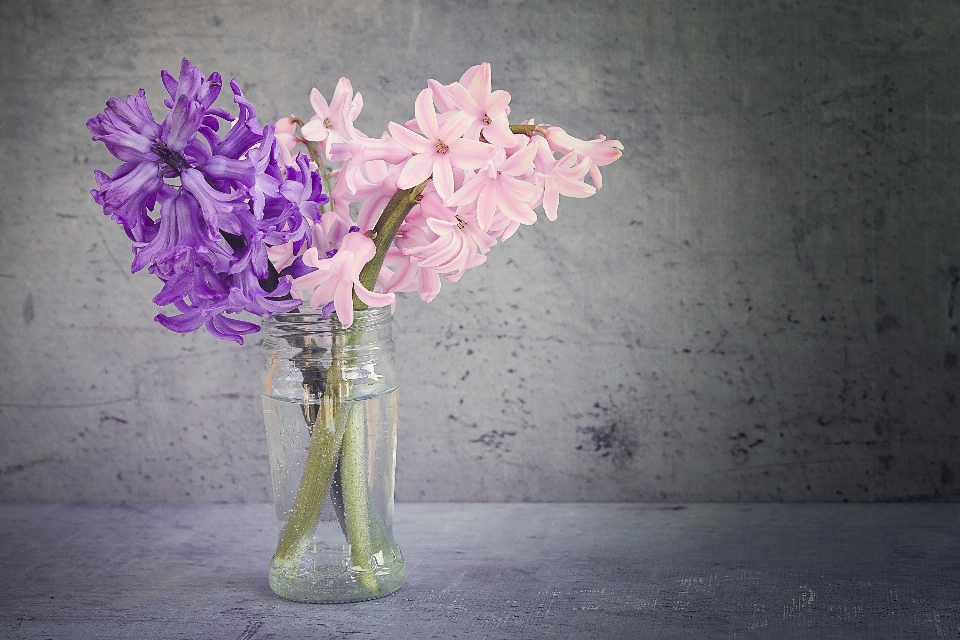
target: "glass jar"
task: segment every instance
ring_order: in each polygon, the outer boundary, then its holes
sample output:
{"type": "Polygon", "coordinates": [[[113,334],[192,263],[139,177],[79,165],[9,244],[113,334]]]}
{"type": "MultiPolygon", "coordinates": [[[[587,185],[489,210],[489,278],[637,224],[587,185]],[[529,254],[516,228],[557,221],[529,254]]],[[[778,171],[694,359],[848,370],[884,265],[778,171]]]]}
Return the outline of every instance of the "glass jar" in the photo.
{"type": "Polygon", "coordinates": [[[262,349],[266,357],[262,398],[276,508],[280,527],[277,549],[270,563],[269,582],[274,593],[289,600],[318,603],[350,602],[383,597],[399,589],[405,578],[404,561],[392,533],[396,455],[398,381],[393,361],[392,316],[389,308],[355,312],[353,326],[343,328],[335,314],[326,315],[305,305],[299,309],[266,319],[262,349]]]}

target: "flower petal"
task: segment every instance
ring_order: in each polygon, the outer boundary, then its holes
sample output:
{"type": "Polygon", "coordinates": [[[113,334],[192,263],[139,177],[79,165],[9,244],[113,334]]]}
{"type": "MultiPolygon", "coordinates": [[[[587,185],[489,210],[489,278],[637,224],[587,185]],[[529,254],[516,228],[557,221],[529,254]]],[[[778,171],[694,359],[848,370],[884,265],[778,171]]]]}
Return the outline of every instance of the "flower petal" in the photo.
{"type": "Polygon", "coordinates": [[[557,211],[559,203],[559,192],[555,180],[547,178],[544,182],[543,207],[547,217],[551,221],[557,220],[557,211]]]}
{"type": "Polygon", "coordinates": [[[388,129],[391,135],[400,145],[414,153],[421,154],[434,152],[436,149],[435,145],[421,135],[391,121],[388,124],[388,129]]]}
{"type": "Polygon", "coordinates": [[[438,139],[450,146],[451,142],[463,136],[475,121],[475,118],[468,113],[460,111],[455,113],[446,119],[440,128],[437,136],[433,136],[434,139],[438,139]]]}
{"type": "Polygon", "coordinates": [[[472,202],[476,201],[483,187],[488,182],[483,176],[478,176],[471,179],[469,178],[464,182],[460,189],[451,195],[445,202],[448,206],[462,206],[472,202]]]}
{"type": "Polygon", "coordinates": [[[453,191],[454,185],[453,173],[450,159],[442,155],[438,154],[434,156],[433,169],[433,179],[435,188],[438,195],[445,200],[451,196],[453,191]]]}
{"type": "Polygon", "coordinates": [[[420,129],[428,139],[436,139],[440,137],[440,131],[437,121],[437,117],[433,100],[433,94],[431,88],[425,88],[419,94],[415,104],[415,118],[420,129]]]}
{"type": "Polygon", "coordinates": [[[391,293],[380,293],[369,291],[362,284],[354,283],[354,291],[360,300],[369,306],[374,307],[384,307],[395,303],[395,294],[391,293]]]}
{"type": "Polygon", "coordinates": [[[350,327],[353,322],[353,283],[344,279],[338,283],[334,297],[334,306],[340,323],[345,327],[350,327]]]}
{"type": "Polygon", "coordinates": [[[251,187],[256,183],[255,169],[249,160],[236,160],[217,155],[213,155],[202,164],[203,173],[212,178],[227,179],[233,180],[239,182],[245,186],[251,187]]]}
{"type": "Polygon", "coordinates": [[[434,165],[433,161],[436,154],[417,154],[410,157],[404,164],[397,182],[398,189],[407,189],[418,185],[429,178],[433,170],[434,165]]]}
{"type": "Polygon", "coordinates": [[[317,88],[312,88],[309,99],[314,110],[321,120],[329,116],[330,112],[330,108],[326,100],[317,88]]]}
{"type": "Polygon", "coordinates": [[[480,168],[489,160],[493,157],[496,152],[497,147],[476,141],[463,139],[457,139],[447,143],[450,150],[448,153],[454,166],[466,170],[475,170],[480,168]]]}
{"type": "Polygon", "coordinates": [[[511,99],[510,93],[502,90],[492,91],[487,98],[484,106],[486,115],[492,119],[497,117],[504,113],[511,99]]]}
{"type": "Polygon", "coordinates": [[[316,120],[312,120],[302,125],[301,130],[304,139],[314,142],[319,142],[325,140],[328,136],[330,131],[324,124],[322,120],[318,119],[316,120]]]}

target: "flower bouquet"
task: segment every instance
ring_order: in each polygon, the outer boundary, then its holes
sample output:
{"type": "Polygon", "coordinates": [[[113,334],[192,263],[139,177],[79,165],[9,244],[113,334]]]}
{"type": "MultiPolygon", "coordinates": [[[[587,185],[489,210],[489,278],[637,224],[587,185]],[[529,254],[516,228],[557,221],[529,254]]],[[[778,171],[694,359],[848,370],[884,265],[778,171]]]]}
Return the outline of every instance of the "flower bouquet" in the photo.
{"type": "Polygon", "coordinates": [[[574,138],[559,127],[527,121],[510,125],[509,93],[492,89],[490,64],[470,67],[457,82],[445,85],[431,79],[416,99],[413,121],[392,123],[379,138],[368,137],[353,125],[364,103],[346,78],[341,78],[329,102],[314,88],[309,98],[315,114],[305,121],[292,116],[264,126],[234,79],[229,84],[238,115],[215,105],[223,87],[220,74],[205,75],[184,58],[178,78],[163,70],[166,116],[158,124],[142,90],[124,100],[114,98],[86,125],[122,164],[110,175],[97,171],[93,198],[132,240],[134,273],[145,268],[163,282],[154,302],[173,311],[155,316],[160,325],[182,334],[204,327],[215,337],[241,343],[261,326],[235,316],[244,312],[265,318],[264,410],[281,533],[270,569],[270,586],[282,597],[311,602],[364,600],[392,593],[404,580],[403,560],[392,536],[393,481],[395,462],[397,381],[391,358],[390,320],[396,292],[416,292],[427,303],[437,295],[443,281],[457,282],[467,270],[483,264],[491,248],[537,220],[536,207],[555,221],[560,195],[587,198],[602,186],[599,168],[620,158],[622,146],[617,140],[574,138]]]}

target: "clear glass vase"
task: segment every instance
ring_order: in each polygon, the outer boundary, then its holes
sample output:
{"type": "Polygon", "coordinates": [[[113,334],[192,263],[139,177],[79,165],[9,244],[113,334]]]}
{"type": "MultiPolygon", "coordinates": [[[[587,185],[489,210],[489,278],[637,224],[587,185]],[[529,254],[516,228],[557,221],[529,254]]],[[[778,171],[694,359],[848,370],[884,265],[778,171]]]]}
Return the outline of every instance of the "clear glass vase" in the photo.
{"type": "Polygon", "coordinates": [[[306,306],[265,320],[262,349],[266,356],[262,399],[276,508],[280,527],[277,549],[270,563],[269,580],[271,589],[281,597],[299,602],[330,603],[361,601],[385,596],[399,589],[405,578],[404,561],[392,533],[397,424],[397,376],[393,361],[392,316],[388,308],[355,312],[353,326],[344,329],[334,314],[325,316],[306,306]]]}

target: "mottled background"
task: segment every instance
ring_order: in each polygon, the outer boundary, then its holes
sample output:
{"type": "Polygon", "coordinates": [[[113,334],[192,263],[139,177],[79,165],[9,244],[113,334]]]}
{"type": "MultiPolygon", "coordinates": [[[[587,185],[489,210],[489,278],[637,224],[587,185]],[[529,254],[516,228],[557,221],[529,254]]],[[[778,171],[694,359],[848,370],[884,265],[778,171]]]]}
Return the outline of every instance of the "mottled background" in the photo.
{"type": "Polygon", "coordinates": [[[406,120],[427,77],[449,83],[478,61],[492,62],[495,86],[511,91],[514,118],[551,122],[585,138],[601,132],[624,143],[624,158],[604,171],[604,187],[593,199],[563,201],[558,221],[526,228],[428,306],[409,294],[397,306],[398,354],[403,377],[397,496],[402,501],[813,501],[956,500],[960,493],[960,369],[958,365],[960,234],[957,146],[960,139],[960,7],[951,1],[815,2],[353,1],[2,1],[0,13],[0,501],[78,501],[239,502],[271,499],[259,399],[259,339],[239,347],[204,334],[176,336],[152,322],[157,281],[146,273],[131,275],[129,242],[89,198],[93,168],[112,170],[116,163],[83,126],[108,98],[145,88],[155,104],[164,96],[158,70],[176,70],[185,55],[202,69],[237,78],[266,123],[293,112],[308,116],[311,86],[329,95],[341,74],[366,98],[359,128],[376,136],[390,120],[406,120]]]}

